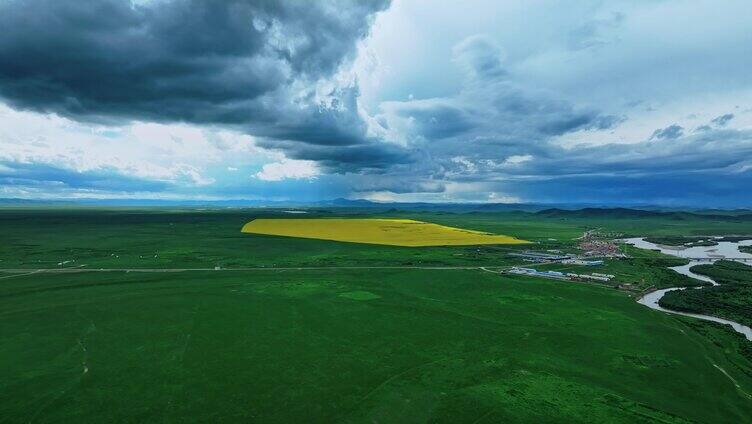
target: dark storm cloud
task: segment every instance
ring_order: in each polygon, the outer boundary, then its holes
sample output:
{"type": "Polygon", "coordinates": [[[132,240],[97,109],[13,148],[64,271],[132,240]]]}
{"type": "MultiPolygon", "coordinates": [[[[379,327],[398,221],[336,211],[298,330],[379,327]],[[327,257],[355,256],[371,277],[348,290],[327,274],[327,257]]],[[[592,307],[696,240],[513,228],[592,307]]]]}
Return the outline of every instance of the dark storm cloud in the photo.
{"type": "Polygon", "coordinates": [[[402,118],[409,120],[414,126],[416,131],[421,135],[429,139],[441,139],[459,135],[475,127],[478,123],[474,122],[469,112],[450,104],[444,104],[428,101],[424,102],[420,101],[414,101],[406,103],[395,103],[391,112],[402,118]]]}
{"type": "MultiPolygon", "coordinates": [[[[376,187],[396,193],[421,188],[432,182],[434,190],[426,190],[421,193],[442,193],[441,189],[477,193],[475,200],[483,200],[488,193],[499,193],[528,201],[560,201],[563,197],[573,202],[585,201],[623,203],[637,199],[659,203],[692,204],[711,199],[716,192],[725,204],[741,205],[749,201],[738,191],[752,180],[752,131],[707,126],[687,136],[679,125],[674,125],[658,130],[648,140],[633,140],[629,143],[561,144],[555,134],[592,128],[607,129],[617,125],[622,119],[577,108],[569,104],[506,83],[487,85],[484,90],[467,90],[457,97],[432,100],[436,105],[453,105],[472,114],[475,126],[456,136],[417,143],[421,150],[419,163],[393,167],[389,173],[390,178],[366,184],[360,182],[360,187],[376,187]],[[689,191],[680,192],[684,183],[694,184],[689,191]],[[657,143],[650,140],[669,140],[671,143],[657,143]],[[408,187],[401,181],[411,181],[408,187]],[[719,184],[724,190],[715,190],[719,184]]],[[[423,110],[430,101],[389,103],[380,119],[387,122],[390,128],[417,128],[405,125],[403,113],[417,103],[423,110]]],[[[586,136],[596,142],[600,133],[595,132],[586,136]]]]}
{"type": "Polygon", "coordinates": [[[354,41],[366,33],[371,13],[384,8],[384,2],[358,2],[333,14],[333,4],[323,2],[231,1],[192,0],[158,1],[135,7],[125,0],[101,0],[87,3],[68,0],[26,0],[3,2],[0,6],[0,26],[5,30],[0,42],[0,90],[7,99],[21,106],[73,115],[120,115],[128,117],[242,122],[240,111],[252,112],[255,99],[301,76],[316,78],[331,74],[341,62],[354,54],[354,41]],[[219,106],[219,110],[199,110],[211,106],[219,106]]]}
{"type": "Polygon", "coordinates": [[[280,149],[284,151],[288,158],[315,161],[326,170],[332,172],[362,172],[383,173],[388,168],[398,164],[412,162],[415,158],[412,153],[400,147],[371,140],[361,144],[340,146],[318,145],[293,141],[278,141],[266,140],[259,143],[260,147],[280,149]]]}
{"type": "Polygon", "coordinates": [[[554,117],[540,127],[541,132],[550,135],[560,135],[579,130],[604,130],[612,128],[620,123],[625,119],[611,115],[603,115],[593,111],[588,111],[578,112],[570,110],[561,110],[559,115],[554,117]]]}
{"type": "Polygon", "coordinates": [[[556,201],[563,198],[578,202],[626,202],[637,199],[659,203],[699,204],[716,196],[723,204],[744,205],[748,201],[739,188],[748,186],[752,180],[752,130],[711,129],[707,131],[674,139],[671,143],[653,143],[647,142],[593,146],[577,146],[566,148],[550,143],[543,143],[527,151],[524,161],[510,161],[483,159],[470,154],[457,161],[446,161],[441,165],[446,169],[445,176],[453,181],[482,184],[484,190],[491,191],[496,190],[531,201],[556,201]]]}
{"type": "Polygon", "coordinates": [[[684,133],[684,128],[676,124],[673,124],[665,128],[655,130],[652,135],[650,139],[661,140],[668,140],[675,139],[681,137],[684,133]]]}
{"type": "Polygon", "coordinates": [[[316,89],[316,83],[331,76],[356,55],[356,42],[368,33],[374,14],[388,6],[388,0],[351,1],[177,0],[158,0],[135,4],[128,0],[101,0],[90,2],[71,0],[11,0],[0,2],[0,96],[16,108],[55,113],[81,120],[119,119],[231,125],[270,139],[267,144],[275,148],[273,140],[289,140],[312,145],[370,145],[369,149],[378,149],[365,135],[365,126],[357,111],[357,89],[331,90],[322,96],[316,89]]]}
{"type": "MultiPolygon", "coordinates": [[[[132,120],[191,123],[239,130],[255,137],[257,146],[282,151],[287,158],[317,161],[318,181],[241,181],[236,175],[208,175],[233,182],[229,185],[203,189],[182,181],[149,181],[122,175],[133,171],[106,169],[80,172],[44,163],[0,162],[0,189],[25,188],[50,191],[161,192],[276,195],[273,185],[286,185],[294,197],[337,183],[336,192],[453,193],[463,196],[499,192],[531,201],[597,201],[607,199],[678,199],[681,191],[711,201],[715,193],[725,199],[750,198],[739,190],[752,184],[752,132],[730,128],[734,114],[721,115],[692,131],[675,124],[658,130],[642,141],[617,132],[604,138],[602,132],[616,128],[634,108],[649,110],[677,92],[661,90],[675,86],[680,94],[703,82],[702,89],[747,87],[749,67],[737,50],[745,45],[744,29],[729,32],[729,42],[697,43],[712,34],[689,40],[687,46],[714,45],[712,50],[682,50],[689,63],[663,51],[663,45],[628,38],[633,16],[614,12],[566,25],[566,33],[549,34],[556,21],[526,25],[543,38],[555,38],[564,50],[536,50],[538,42],[494,36],[471,36],[451,49],[452,63],[464,72],[456,80],[437,65],[429,69],[438,79],[420,75],[391,95],[376,99],[372,118],[359,111],[357,83],[343,73],[357,52],[357,44],[368,32],[375,13],[388,7],[386,0],[145,0],[0,0],[0,99],[18,109],[52,112],[81,121],[127,122],[132,120]],[[696,66],[696,57],[711,58],[707,73],[696,66]],[[421,91],[436,97],[396,102],[421,91]],[[420,84],[444,85],[438,90],[421,90],[420,84]],[[671,84],[675,78],[686,79],[684,84],[671,84]],[[498,41],[510,52],[507,60],[498,41]]],[[[393,73],[410,73],[410,62],[383,63],[393,73]]],[[[449,46],[430,46],[431,54],[450,54],[449,46]]],[[[231,155],[230,143],[217,146],[231,155]]],[[[661,117],[667,125],[675,118],[661,117]]]]}
{"type": "Polygon", "coordinates": [[[696,173],[723,171],[738,173],[743,172],[752,156],[752,131],[714,130],[689,136],[677,138],[673,143],[650,143],[608,144],[597,146],[566,149],[554,146],[547,146],[547,155],[527,165],[523,172],[532,175],[544,176],[567,175],[603,175],[607,174],[642,175],[678,172],[696,173]]]}

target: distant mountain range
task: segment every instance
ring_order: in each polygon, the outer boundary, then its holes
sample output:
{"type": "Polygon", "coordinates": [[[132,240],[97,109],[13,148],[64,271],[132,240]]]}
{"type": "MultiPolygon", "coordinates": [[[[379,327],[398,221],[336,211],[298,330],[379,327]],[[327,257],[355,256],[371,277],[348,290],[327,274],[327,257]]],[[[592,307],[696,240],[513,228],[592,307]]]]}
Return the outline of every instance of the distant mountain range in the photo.
{"type": "Polygon", "coordinates": [[[666,217],[674,219],[701,218],[709,219],[740,220],[752,219],[752,209],[710,209],[670,207],[651,205],[639,205],[619,206],[596,204],[562,204],[456,203],[400,202],[376,202],[363,199],[347,199],[341,198],[311,202],[239,199],[219,200],[176,200],[154,199],[96,199],[92,198],[76,199],[34,199],[0,198],[0,207],[46,206],[53,207],[73,206],[132,207],[240,208],[244,207],[263,208],[360,208],[383,209],[392,212],[403,210],[412,210],[458,212],[485,212],[506,211],[531,212],[548,218],[633,218],[666,217]]]}
{"type": "Polygon", "coordinates": [[[114,206],[173,206],[238,207],[345,207],[388,208],[397,207],[401,209],[430,209],[443,208],[506,210],[534,209],[539,210],[552,205],[507,204],[497,203],[431,203],[375,202],[363,199],[347,199],[341,198],[309,202],[286,200],[282,201],[266,200],[237,199],[221,200],[176,200],[154,199],[98,199],[92,198],[70,199],[34,199],[0,198],[0,205],[91,205],[114,206]]]}
{"type": "Polygon", "coordinates": [[[719,210],[717,209],[709,210],[668,211],[636,209],[630,208],[617,207],[613,208],[585,208],[573,210],[567,210],[555,208],[540,210],[535,215],[544,216],[550,218],[591,218],[615,219],[638,218],[650,218],[655,217],[666,218],[674,220],[701,219],[727,221],[752,221],[752,211],[740,209],[728,210],[719,210]]]}

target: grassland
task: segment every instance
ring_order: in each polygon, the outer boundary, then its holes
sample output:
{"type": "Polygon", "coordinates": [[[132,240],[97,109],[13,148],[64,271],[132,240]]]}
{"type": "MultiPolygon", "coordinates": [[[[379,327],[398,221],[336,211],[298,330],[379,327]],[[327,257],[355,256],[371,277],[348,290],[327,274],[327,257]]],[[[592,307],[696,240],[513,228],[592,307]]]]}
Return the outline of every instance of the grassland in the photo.
{"type": "Polygon", "coordinates": [[[616,290],[523,278],[509,278],[481,271],[390,270],[365,273],[349,271],[271,271],[241,272],[43,274],[22,276],[2,282],[0,362],[10,365],[0,368],[0,416],[7,422],[213,421],[302,422],[503,422],[518,421],[617,422],[662,421],[742,422],[752,413],[750,363],[733,348],[741,342],[735,335],[715,326],[703,326],[648,310],[616,290]]]}
{"type": "MultiPolygon", "coordinates": [[[[245,234],[237,230],[254,218],[282,218],[282,212],[253,210],[15,210],[0,210],[0,269],[19,269],[0,277],[0,387],[0,422],[418,422],[741,422],[752,416],[752,365],[748,342],[723,326],[668,315],[645,308],[623,292],[608,287],[500,275],[478,267],[518,265],[506,254],[528,245],[444,246],[417,248],[245,234]],[[351,266],[405,266],[413,269],[347,269],[351,266]],[[477,269],[419,269],[424,266],[469,266],[477,269]],[[76,272],[76,268],[98,270],[102,272],[76,272]],[[221,271],[195,271],[218,266],[221,271]]],[[[683,220],[663,226],[658,218],[603,220],[547,218],[521,213],[465,213],[311,210],[311,217],[366,218],[392,216],[517,237],[537,243],[536,249],[572,249],[583,230],[598,227],[631,235],[743,234],[748,224],[683,220]]],[[[607,264],[649,284],[655,276],[670,279],[665,256],[636,250],[634,259],[607,264]]]]}
{"type": "Polygon", "coordinates": [[[384,245],[412,247],[481,245],[494,244],[526,244],[530,242],[513,237],[451,227],[408,219],[385,219],[371,218],[363,219],[351,218],[347,219],[335,218],[323,219],[319,217],[309,219],[256,219],[244,225],[242,229],[243,233],[270,235],[384,245]]]}
{"type": "MultiPolygon", "coordinates": [[[[217,265],[225,268],[252,267],[376,266],[505,264],[505,254],[525,245],[412,248],[393,246],[345,243],[323,240],[245,234],[238,231],[251,219],[284,215],[278,212],[255,210],[236,211],[148,210],[78,210],[62,210],[0,211],[3,239],[0,245],[0,268],[56,268],[60,262],[71,261],[65,267],[84,265],[88,268],[212,268],[217,265]]],[[[485,219],[479,222],[466,222],[465,228],[491,232],[504,226],[485,219]]],[[[568,233],[575,237],[579,231],[569,229],[568,233]]]]}

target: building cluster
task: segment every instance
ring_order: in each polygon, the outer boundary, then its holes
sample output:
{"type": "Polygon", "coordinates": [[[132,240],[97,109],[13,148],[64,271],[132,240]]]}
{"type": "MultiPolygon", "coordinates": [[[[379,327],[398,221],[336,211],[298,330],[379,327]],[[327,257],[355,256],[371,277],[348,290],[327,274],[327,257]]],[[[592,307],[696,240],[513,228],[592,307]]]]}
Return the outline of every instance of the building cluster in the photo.
{"type": "Polygon", "coordinates": [[[560,272],[556,271],[540,271],[530,268],[517,267],[513,267],[506,272],[513,274],[533,276],[558,279],[564,280],[568,279],[565,273],[560,272]]]}
{"type": "Polygon", "coordinates": [[[532,276],[562,280],[585,281],[593,281],[608,282],[616,276],[609,274],[596,273],[586,274],[567,273],[556,271],[541,271],[530,268],[518,267],[513,267],[506,272],[512,274],[532,276]]]}
{"type": "Polygon", "coordinates": [[[616,276],[609,274],[596,273],[586,274],[581,274],[567,273],[567,278],[575,280],[592,280],[596,281],[607,282],[616,276]]]}
{"type": "Polygon", "coordinates": [[[566,264],[578,265],[591,266],[596,266],[603,265],[605,261],[601,260],[593,260],[573,259],[569,259],[565,260],[562,260],[561,263],[566,264]]]}
{"type": "Polygon", "coordinates": [[[603,265],[604,261],[602,260],[587,260],[576,257],[575,255],[562,253],[561,251],[555,250],[544,252],[526,251],[519,253],[512,253],[508,256],[516,257],[528,262],[541,263],[559,262],[565,264],[591,266],[596,266],[603,265]]]}
{"type": "Polygon", "coordinates": [[[610,240],[590,240],[581,242],[579,246],[581,250],[583,250],[585,256],[614,257],[623,257],[624,255],[619,248],[617,244],[610,240]]]}
{"type": "MultiPolygon", "coordinates": [[[[584,253],[578,255],[563,252],[559,250],[534,251],[528,250],[516,253],[510,253],[509,256],[519,258],[527,262],[543,264],[552,263],[559,263],[567,265],[594,266],[600,266],[604,264],[603,258],[615,258],[626,257],[614,241],[607,239],[597,230],[587,230],[579,240],[579,247],[584,253]]],[[[512,267],[506,273],[562,280],[608,282],[613,279],[615,275],[600,273],[592,273],[586,274],[555,271],[540,271],[532,268],[520,267],[512,267]]]]}
{"type": "Polygon", "coordinates": [[[509,256],[516,257],[520,258],[526,261],[542,263],[547,262],[556,262],[560,261],[574,259],[573,255],[568,254],[556,253],[549,253],[529,251],[525,251],[520,253],[510,253],[509,256]]]}
{"type": "Polygon", "coordinates": [[[579,248],[584,252],[584,256],[611,257],[609,258],[621,257],[625,257],[625,256],[616,243],[611,239],[602,238],[598,232],[594,230],[586,231],[580,239],[579,248]]]}

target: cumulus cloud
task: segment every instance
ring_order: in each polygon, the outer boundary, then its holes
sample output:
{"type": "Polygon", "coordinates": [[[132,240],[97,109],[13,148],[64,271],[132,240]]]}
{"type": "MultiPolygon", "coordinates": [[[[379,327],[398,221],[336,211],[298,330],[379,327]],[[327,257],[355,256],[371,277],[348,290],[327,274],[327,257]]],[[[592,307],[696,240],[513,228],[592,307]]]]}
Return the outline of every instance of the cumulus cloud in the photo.
{"type": "Polygon", "coordinates": [[[619,124],[623,118],[602,113],[593,109],[575,106],[547,92],[525,88],[509,78],[502,65],[502,60],[499,47],[483,36],[473,36],[461,42],[453,49],[457,62],[461,63],[468,79],[462,89],[456,96],[429,99],[383,102],[378,120],[385,127],[396,130],[403,136],[435,141],[451,138],[460,149],[473,140],[490,140],[503,141],[526,140],[534,142],[550,137],[583,130],[602,130],[611,128],[619,124]]]}
{"type": "Polygon", "coordinates": [[[314,162],[311,161],[291,160],[286,159],[279,162],[275,162],[264,165],[261,171],[257,172],[254,177],[264,181],[279,181],[287,179],[311,179],[320,174],[314,162]]]}
{"type": "Polygon", "coordinates": [[[711,124],[712,123],[720,127],[724,127],[725,126],[734,118],[734,114],[730,113],[729,113],[722,115],[715,118],[711,120],[711,124]]]}
{"type": "Polygon", "coordinates": [[[489,171],[500,172],[505,168],[518,166],[546,154],[553,139],[570,133],[607,130],[619,125],[624,118],[600,112],[596,109],[572,104],[550,92],[528,88],[518,83],[505,71],[501,49],[486,36],[476,35],[463,40],[452,49],[455,59],[465,74],[464,84],[454,96],[383,102],[375,121],[382,129],[386,137],[411,149],[416,161],[390,166],[389,175],[403,177],[390,180],[392,187],[382,181],[382,189],[398,192],[409,190],[446,187],[452,181],[475,180],[481,175],[489,179],[489,171]],[[409,184],[401,180],[411,180],[409,184]]]}
{"type": "Polygon", "coordinates": [[[468,78],[483,81],[501,78],[507,73],[502,64],[502,53],[500,48],[490,37],[483,35],[475,35],[466,38],[452,48],[454,61],[464,68],[468,78]]]}
{"type": "Polygon", "coordinates": [[[651,143],[647,141],[564,148],[553,143],[543,143],[536,149],[537,155],[511,156],[504,160],[480,159],[466,156],[453,158],[442,166],[440,182],[445,189],[433,196],[421,195],[416,198],[439,200],[461,199],[462,195],[448,192],[448,186],[463,187],[476,195],[470,200],[479,201],[481,193],[491,193],[529,202],[581,202],[625,204],[630,203],[646,203],[688,205],[701,205],[711,200],[725,205],[744,206],[748,200],[740,190],[752,182],[752,131],[724,129],[680,137],[669,143],[651,143]]]}
{"type": "Polygon", "coordinates": [[[569,32],[567,39],[569,48],[574,50],[597,49],[617,41],[619,37],[614,33],[625,20],[625,15],[621,12],[613,12],[608,16],[601,18],[594,18],[586,21],[569,32]]]}
{"type": "Polygon", "coordinates": [[[695,132],[701,132],[708,131],[712,129],[711,126],[707,125],[700,125],[702,126],[698,126],[695,130],[695,132]]]}
{"type": "Polygon", "coordinates": [[[505,159],[503,163],[505,164],[512,165],[516,165],[524,163],[533,160],[533,156],[528,154],[529,155],[513,155],[505,159]]]}
{"type": "Polygon", "coordinates": [[[684,128],[676,124],[673,124],[665,128],[660,129],[656,129],[651,136],[651,139],[660,140],[670,140],[675,139],[681,137],[684,133],[684,128]]]}
{"type": "MultiPolygon", "coordinates": [[[[412,164],[391,168],[391,184],[371,185],[367,195],[377,199],[400,198],[403,192],[422,193],[414,198],[439,200],[449,198],[479,201],[481,192],[489,195],[488,199],[513,199],[531,201],[561,201],[564,197],[574,201],[626,203],[637,200],[684,204],[708,197],[693,192],[712,189],[720,175],[726,175],[732,186],[748,179],[752,154],[752,131],[721,129],[731,118],[723,116],[713,120],[714,125],[686,136],[683,126],[676,124],[655,130],[648,139],[633,138],[630,142],[586,143],[566,146],[559,141],[568,134],[581,133],[587,138],[597,139],[624,122],[626,118],[607,114],[594,109],[573,104],[544,91],[526,88],[505,72],[482,72],[502,65],[479,53],[483,48],[491,57],[501,50],[473,37],[472,42],[463,42],[453,51],[463,51],[471,44],[474,56],[482,59],[465,61],[466,83],[456,96],[384,103],[377,121],[406,138],[406,142],[420,150],[420,167],[412,164]],[[709,177],[696,185],[692,193],[676,193],[683,181],[698,181],[703,173],[709,177]],[[455,192],[450,194],[450,187],[462,187],[475,193],[472,199],[455,192]],[[432,191],[420,186],[418,182],[431,183],[432,191]],[[662,190],[651,190],[651,185],[663,184],[662,190]],[[672,143],[652,143],[651,140],[670,140],[672,143]],[[400,184],[401,180],[410,178],[411,185],[400,184]]],[[[728,196],[724,202],[736,202],[728,196]]]]}

